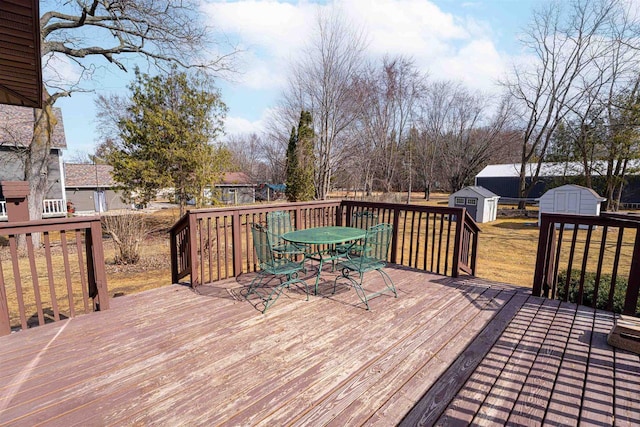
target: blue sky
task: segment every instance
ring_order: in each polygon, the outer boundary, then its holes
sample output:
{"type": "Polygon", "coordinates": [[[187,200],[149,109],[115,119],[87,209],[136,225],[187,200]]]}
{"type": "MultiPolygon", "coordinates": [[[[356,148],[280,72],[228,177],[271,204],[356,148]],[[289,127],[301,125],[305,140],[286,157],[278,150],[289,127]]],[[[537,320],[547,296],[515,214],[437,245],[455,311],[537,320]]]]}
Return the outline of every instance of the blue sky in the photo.
{"type": "MultiPolygon", "coordinates": [[[[517,39],[529,20],[532,8],[546,0],[482,0],[474,1],[446,0],[342,0],[334,2],[347,20],[363,28],[369,41],[369,52],[373,59],[387,53],[391,55],[402,54],[413,58],[417,66],[434,80],[446,79],[460,80],[472,88],[489,93],[496,91],[495,82],[521,54],[517,39]]],[[[285,83],[288,65],[309,39],[318,7],[329,7],[325,2],[260,0],[220,1],[202,0],[202,11],[208,15],[208,21],[231,39],[237,41],[244,51],[239,60],[239,74],[230,82],[219,81],[223,99],[229,108],[226,126],[227,134],[260,132],[263,118],[276,103],[285,83]]],[[[96,92],[73,94],[71,98],[61,99],[56,105],[62,109],[68,148],[65,158],[69,158],[78,153],[93,153],[98,137],[95,128],[95,113],[94,100],[98,92],[105,94],[124,91],[132,76],[112,67],[98,67],[92,80],[82,85],[96,92]]],[[[50,69],[45,71],[45,77],[54,71],[59,75],[74,75],[73,67],[65,61],[53,61],[50,69]]]]}

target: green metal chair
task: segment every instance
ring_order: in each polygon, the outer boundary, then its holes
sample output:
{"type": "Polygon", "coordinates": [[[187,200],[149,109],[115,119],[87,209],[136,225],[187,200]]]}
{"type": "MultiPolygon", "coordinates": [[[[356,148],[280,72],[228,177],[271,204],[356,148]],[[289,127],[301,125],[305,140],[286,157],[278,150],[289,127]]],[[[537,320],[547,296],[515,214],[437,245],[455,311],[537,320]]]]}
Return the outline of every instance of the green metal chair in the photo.
{"type": "Polygon", "coordinates": [[[269,235],[265,227],[254,222],[251,226],[254,247],[259,263],[259,270],[250,285],[246,297],[248,299],[250,295],[254,293],[264,300],[265,306],[261,313],[265,313],[268,308],[275,303],[282,292],[283,288],[288,287],[295,282],[304,285],[307,296],[307,302],[309,299],[309,290],[306,282],[298,278],[298,274],[303,268],[303,261],[298,262],[292,260],[287,257],[275,257],[269,237],[269,235]],[[276,286],[272,288],[268,295],[259,293],[257,289],[267,277],[273,278],[280,277],[280,283],[276,286]]]}
{"type": "MultiPolygon", "coordinates": [[[[371,227],[378,224],[378,216],[373,212],[364,210],[362,211],[353,212],[351,219],[350,226],[367,230],[371,227]]],[[[363,246],[363,241],[349,244],[344,244],[336,245],[335,250],[338,255],[344,254],[359,255],[361,254],[363,246]]]]}
{"type": "Polygon", "coordinates": [[[294,259],[298,255],[303,255],[310,249],[305,245],[295,244],[287,241],[282,238],[282,235],[295,229],[292,225],[290,214],[288,211],[273,211],[267,213],[267,229],[272,247],[273,251],[278,255],[294,259]]]}
{"type": "Polygon", "coordinates": [[[389,224],[384,223],[372,226],[368,229],[363,243],[362,250],[359,256],[348,256],[338,264],[341,274],[335,279],[333,293],[335,293],[337,282],[341,279],[347,279],[351,285],[355,288],[356,292],[361,300],[365,305],[367,310],[369,310],[368,299],[382,294],[388,290],[397,298],[397,292],[392,280],[387,273],[383,270],[386,266],[386,260],[392,236],[393,227],[389,224]],[[367,294],[363,286],[364,274],[371,271],[378,271],[382,277],[386,287],[383,291],[367,294]]]}

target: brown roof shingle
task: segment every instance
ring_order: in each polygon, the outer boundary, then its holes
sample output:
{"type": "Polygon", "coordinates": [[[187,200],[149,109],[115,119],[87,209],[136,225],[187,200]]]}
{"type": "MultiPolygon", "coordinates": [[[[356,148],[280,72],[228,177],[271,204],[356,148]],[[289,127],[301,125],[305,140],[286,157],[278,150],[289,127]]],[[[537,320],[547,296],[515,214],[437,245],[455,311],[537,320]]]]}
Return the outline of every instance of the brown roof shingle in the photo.
{"type": "MultiPolygon", "coordinates": [[[[22,147],[28,147],[32,141],[34,126],[34,108],[5,105],[0,104],[0,145],[22,147]]],[[[58,108],[52,108],[57,121],[53,129],[52,140],[51,147],[56,148],[63,149],[67,147],[61,110],[58,108]]]]}
{"type": "Polygon", "coordinates": [[[80,164],[66,163],[64,165],[65,177],[65,188],[90,188],[101,187],[110,188],[116,185],[112,175],[113,167],[109,165],[80,164]]]}

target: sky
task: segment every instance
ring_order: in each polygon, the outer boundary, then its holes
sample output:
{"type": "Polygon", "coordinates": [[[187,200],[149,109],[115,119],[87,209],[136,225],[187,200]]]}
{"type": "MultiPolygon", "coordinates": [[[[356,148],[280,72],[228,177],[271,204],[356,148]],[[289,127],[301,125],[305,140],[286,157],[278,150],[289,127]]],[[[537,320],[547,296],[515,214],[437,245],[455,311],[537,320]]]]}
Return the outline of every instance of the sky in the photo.
{"type": "MultiPolygon", "coordinates": [[[[518,41],[530,18],[532,9],[546,0],[335,0],[346,21],[363,29],[368,41],[368,54],[374,59],[386,55],[401,55],[412,58],[418,69],[428,74],[431,80],[457,80],[490,96],[497,91],[496,82],[523,53],[518,41]]],[[[201,8],[209,24],[214,26],[221,35],[238,44],[243,52],[237,57],[238,71],[231,81],[217,80],[223,99],[229,109],[225,123],[226,135],[260,132],[264,118],[277,103],[287,81],[287,71],[292,60],[309,43],[318,9],[331,6],[325,1],[261,0],[220,1],[201,0],[201,8]]],[[[97,67],[92,81],[84,85],[93,92],[76,93],[55,103],[62,111],[68,148],[64,156],[68,160],[80,155],[93,153],[97,142],[95,98],[98,94],[125,93],[132,76],[112,67],[97,67]]],[[[63,61],[51,61],[45,68],[45,76],[73,74],[73,67],[63,61]]]]}

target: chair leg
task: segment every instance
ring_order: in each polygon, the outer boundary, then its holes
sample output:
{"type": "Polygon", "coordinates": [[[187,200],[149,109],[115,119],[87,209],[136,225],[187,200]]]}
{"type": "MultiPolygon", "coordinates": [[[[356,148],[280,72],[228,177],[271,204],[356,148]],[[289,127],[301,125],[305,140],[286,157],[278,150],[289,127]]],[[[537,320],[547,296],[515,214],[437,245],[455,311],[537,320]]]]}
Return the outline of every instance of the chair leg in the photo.
{"type": "Polygon", "coordinates": [[[265,301],[265,306],[263,310],[262,309],[262,314],[264,314],[267,310],[270,307],[275,303],[281,294],[284,288],[288,282],[284,282],[279,285],[275,287],[274,288],[269,295],[264,301],[265,301]],[[274,295],[275,293],[275,297],[274,299],[274,295]]]}
{"type": "Polygon", "coordinates": [[[387,287],[387,289],[391,290],[394,294],[394,295],[397,299],[397,292],[394,284],[392,280],[388,274],[382,269],[378,270],[381,275],[382,275],[383,279],[384,282],[387,287]]]}
{"type": "Polygon", "coordinates": [[[264,275],[259,272],[256,275],[249,286],[249,289],[246,296],[245,297],[247,300],[252,293],[256,293],[257,295],[256,289],[262,282],[265,277],[264,275]],[[259,281],[256,283],[257,279],[259,281]]]}

